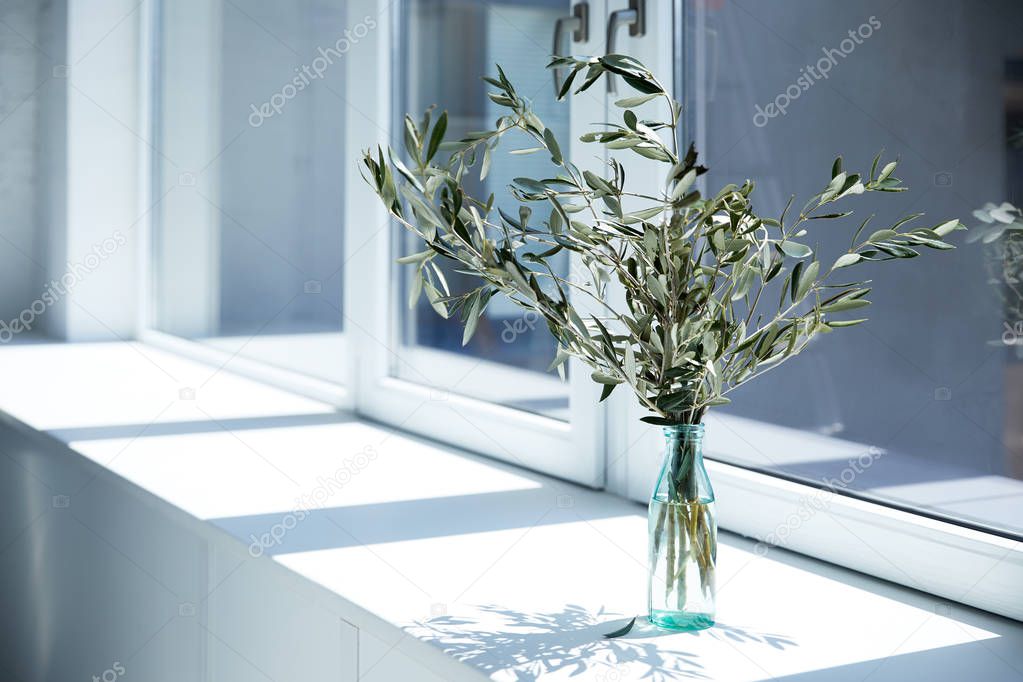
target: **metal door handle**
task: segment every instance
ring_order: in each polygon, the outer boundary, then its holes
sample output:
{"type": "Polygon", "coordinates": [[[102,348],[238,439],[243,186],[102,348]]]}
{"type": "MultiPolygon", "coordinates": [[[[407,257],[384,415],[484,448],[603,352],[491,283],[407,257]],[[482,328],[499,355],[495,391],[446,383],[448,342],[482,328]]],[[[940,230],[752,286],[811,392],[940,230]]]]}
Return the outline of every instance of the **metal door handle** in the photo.
{"type": "MultiPolygon", "coordinates": [[[[629,36],[636,37],[645,35],[646,21],[645,0],[629,0],[628,8],[614,11],[610,15],[607,27],[606,40],[606,49],[608,54],[615,54],[616,35],[620,27],[629,26],[629,36]]],[[[616,78],[609,72],[606,76],[608,92],[614,94],[616,90],[616,78]]]]}
{"type": "MultiPolygon", "coordinates": [[[[562,34],[565,29],[572,30],[572,42],[584,42],[588,40],[589,12],[589,6],[587,2],[581,2],[574,5],[572,15],[558,18],[555,23],[553,35],[552,57],[560,56],[560,48],[562,40],[562,34]]],[[[555,98],[559,96],[563,81],[560,69],[556,68],[553,70],[553,82],[555,98]]]]}

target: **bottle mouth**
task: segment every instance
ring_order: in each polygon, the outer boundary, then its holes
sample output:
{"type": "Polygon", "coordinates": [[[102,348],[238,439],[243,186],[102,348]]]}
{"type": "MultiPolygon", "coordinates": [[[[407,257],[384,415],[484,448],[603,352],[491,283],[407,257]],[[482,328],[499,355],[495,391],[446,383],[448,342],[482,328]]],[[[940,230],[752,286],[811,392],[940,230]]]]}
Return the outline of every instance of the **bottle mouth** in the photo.
{"type": "Polygon", "coordinates": [[[663,427],[663,431],[664,435],[670,437],[674,436],[695,437],[703,437],[705,429],[703,422],[697,424],[682,424],[668,425],[663,427]]]}

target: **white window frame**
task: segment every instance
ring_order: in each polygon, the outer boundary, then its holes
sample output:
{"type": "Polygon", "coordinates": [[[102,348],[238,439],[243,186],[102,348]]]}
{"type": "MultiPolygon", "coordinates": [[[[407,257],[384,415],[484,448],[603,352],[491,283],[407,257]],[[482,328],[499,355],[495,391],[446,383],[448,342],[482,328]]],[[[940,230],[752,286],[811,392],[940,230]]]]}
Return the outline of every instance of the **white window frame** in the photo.
{"type": "MultiPolygon", "coordinates": [[[[154,223],[153,208],[156,198],[153,193],[156,157],[150,144],[139,144],[139,160],[138,207],[141,218],[138,225],[138,272],[141,295],[137,297],[136,324],[136,338],[143,342],[216,367],[228,366],[233,372],[317,399],[341,409],[353,409],[354,401],[348,379],[339,384],[221,349],[214,346],[158,330],[155,325],[155,288],[153,284],[154,265],[152,256],[154,223]]],[[[140,112],[139,127],[142,139],[158,144],[155,99],[159,93],[157,80],[158,54],[161,40],[160,13],[164,0],[142,3],[140,10],[139,73],[140,112]]],[[[343,333],[337,353],[346,355],[350,352],[347,346],[348,340],[343,333]]]]}
{"type": "MultiPolygon", "coordinates": [[[[138,337],[144,341],[217,366],[230,361],[230,369],[446,443],[646,502],[660,460],[662,444],[658,430],[637,421],[642,412],[633,398],[620,391],[599,407],[585,367],[572,362],[571,419],[568,423],[391,377],[396,291],[391,266],[393,229],[385,213],[354,167],[359,149],[391,142],[375,121],[391,121],[393,93],[390,88],[394,13],[388,0],[354,0],[348,3],[350,17],[376,16],[382,25],[358,44],[346,58],[346,97],[359,103],[364,116],[349,117],[345,145],[352,165],[345,182],[345,338],[350,377],[343,387],[232,355],[205,345],[152,330],[150,295],[141,295],[138,337]]],[[[837,494],[785,538],[783,547],[946,598],[1023,621],[1023,542],[848,494],[837,494]]],[[[731,445],[716,449],[714,433],[731,427],[726,416],[709,419],[707,447],[708,465],[719,502],[720,527],[754,538],[767,538],[821,492],[820,487],[726,463],[731,445]]],[[[648,36],[638,40],[621,33],[619,51],[635,54],[657,73],[670,73],[683,57],[683,35],[696,41],[698,70],[701,37],[687,32],[682,20],[699,19],[700,2],[674,0],[669,3],[648,2],[648,36]]],[[[151,65],[156,27],[153,3],[146,3],[140,52],[143,66],[151,65]]],[[[140,223],[140,272],[142,292],[150,293],[150,221],[140,223]]],[[[142,121],[145,139],[151,139],[152,68],[142,68],[142,121]]],[[[141,144],[140,208],[151,205],[151,149],[141,144]]],[[[590,31],[602,41],[606,15],[601,0],[592,15],[590,31]]],[[[625,4],[609,0],[609,9],[625,4]]]]}
{"type": "MultiPolygon", "coordinates": [[[[569,362],[569,420],[565,422],[395,377],[392,371],[394,361],[400,362],[396,303],[404,298],[393,269],[396,229],[379,201],[357,172],[352,172],[346,183],[347,268],[345,303],[349,336],[358,352],[353,353],[356,411],[369,417],[467,449],[593,487],[604,486],[603,406],[598,404],[599,390],[589,381],[589,371],[575,359],[569,362]],[[356,227],[371,225],[371,236],[356,227]]],[[[357,102],[364,116],[352,117],[346,135],[348,154],[353,157],[360,149],[393,143],[380,121],[393,121],[397,104],[391,76],[396,50],[392,49],[397,27],[398,3],[381,0],[358,0],[348,3],[352,17],[375,16],[382,27],[356,45],[346,61],[348,97],[357,102]]],[[[593,115],[573,110],[572,126],[588,124],[593,115]]],[[[594,151],[573,140],[572,154],[592,156],[594,151]]],[[[591,41],[602,38],[599,21],[591,26],[591,41]]]]}
{"type": "MultiPolygon", "coordinates": [[[[359,175],[356,159],[361,149],[391,142],[382,122],[393,121],[394,106],[390,75],[392,42],[397,19],[394,3],[377,0],[357,0],[346,4],[349,25],[371,15],[378,24],[345,55],[345,99],[358,104],[358,113],[349,112],[345,134],[346,152],[352,161],[345,178],[344,247],[344,333],[338,353],[348,359],[344,384],[332,383],[155,329],[152,277],[152,217],[148,212],[141,226],[140,271],[144,292],[140,299],[137,337],[142,341],[212,365],[229,365],[230,370],[354,411],[369,418],[480,453],[597,488],[604,486],[603,407],[596,404],[599,391],[588,379],[589,372],[579,361],[571,360],[569,387],[569,421],[562,421],[394,377],[391,371],[397,348],[395,303],[402,298],[393,276],[393,226],[381,204],[359,175]]],[[[159,2],[145,3],[141,57],[142,129],[146,139],[155,139],[153,98],[158,94],[154,57],[159,38],[159,2]]],[[[151,205],[154,167],[153,150],[143,144],[141,154],[140,207],[151,205]]],[[[454,354],[445,360],[455,366],[462,360],[454,354]]],[[[591,114],[579,117],[575,124],[594,119],[591,114]]],[[[599,20],[592,35],[602,38],[599,20]]],[[[414,349],[418,357],[430,352],[414,349]]]]}

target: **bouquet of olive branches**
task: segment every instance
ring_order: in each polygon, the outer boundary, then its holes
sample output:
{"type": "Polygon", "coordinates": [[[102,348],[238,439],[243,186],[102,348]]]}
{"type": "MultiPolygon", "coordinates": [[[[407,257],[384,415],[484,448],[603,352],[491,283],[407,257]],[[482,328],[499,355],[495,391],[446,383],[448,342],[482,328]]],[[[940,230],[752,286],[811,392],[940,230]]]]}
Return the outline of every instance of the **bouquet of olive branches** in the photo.
{"type": "Polygon", "coordinates": [[[364,175],[394,217],[421,239],[422,250],[398,260],[415,268],[412,302],[423,292],[439,315],[460,314],[468,341],[492,296],[502,294],[543,320],[559,344],[552,370],[574,356],[592,368],[592,379],[603,386],[602,401],[619,385],[627,384],[651,414],[643,420],[659,424],[700,423],[707,408],[728,403],[731,391],[794,357],[816,336],[866,321],[843,315],[869,305],[867,283],[843,276],[863,262],[913,258],[920,248],[953,249],[944,238],[962,225],[955,219],[930,227],[907,227],[920,214],[910,215],[878,230],[863,219],[845,252],[832,262],[820,262],[806,239],[810,224],[849,216],[842,205],[867,192],[903,192],[894,161],[882,164],[879,154],[867,175],[846,171],[838,158],[823,189],[795,210],[792,199],[779,217],[758,215],[751,202],[754,183],[730,184],[711,194],[696,190],[697,178],[705,172],[692,146],[683,154],[676,144],[681,108],[660,82],[638,61],[622,54],[597,57],[557,57],[549,67],[570,70],[559,97],[584,91],[603,77],[620,77],[638,94],[616,101],[623,117],[581,137],[615,152],[639,155],[663,168],[663,187],[630,187],[622,164],[609,153],[604,174],[580,169],[566,158],[561,145],[499,68],[497,78],[488,78],[490,100],[506,110],[489,130],[469,133],[460,140],[446,141],[447,117],[405,118],[404,154],[383,147],[363,154],[364,175]],[[485,179],[498,144],[513,130],[530,136],[536,146],[523,151],[550,155],[551,171],[545,178],[516,177],[508,190],[520,204],[516,215],[494,208],[494,198],[471,197],[465,183],[474,176],[485,179]],[[464,293],[451,293],[438,262],[477,276],[479,285],[464,293]],[[551,260],[564,250],[573,254],[584,277],[563,278],[551,260]],[[666,115],[649,119],[636,112],[647,103],[662,102],[666,115]],[[623,305],[612,305],[608,288],[624,290],[623,305]]]}

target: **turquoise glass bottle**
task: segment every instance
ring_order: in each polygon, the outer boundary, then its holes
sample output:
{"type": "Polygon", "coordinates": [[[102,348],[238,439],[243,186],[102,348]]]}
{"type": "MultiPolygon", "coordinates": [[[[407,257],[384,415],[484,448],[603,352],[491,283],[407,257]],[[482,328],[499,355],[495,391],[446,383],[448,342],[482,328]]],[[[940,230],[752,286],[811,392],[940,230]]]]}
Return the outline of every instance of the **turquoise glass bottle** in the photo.
{"type": "Polygon", "coordinates": [[[715,615],[715,578],[717,535],[713,490],[703,462],[702,448],[704,429],[703,424],[682,424],[664,427],[666,448],[664,460],[649,506],[649,572],[648,595],[649,620],[659,627],[675,630],[698,630],[713,626],[715,615]]]}

